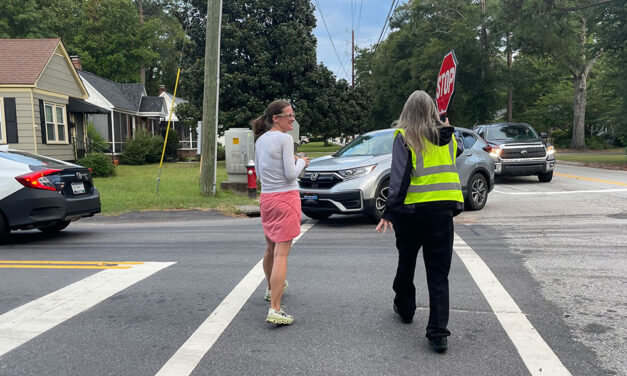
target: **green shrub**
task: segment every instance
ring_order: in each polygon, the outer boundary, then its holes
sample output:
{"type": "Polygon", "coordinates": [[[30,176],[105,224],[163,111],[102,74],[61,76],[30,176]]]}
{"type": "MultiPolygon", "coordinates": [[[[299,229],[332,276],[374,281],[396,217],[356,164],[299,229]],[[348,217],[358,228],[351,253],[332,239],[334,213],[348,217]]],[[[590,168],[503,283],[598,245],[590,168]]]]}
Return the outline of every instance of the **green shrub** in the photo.
{"type": "Polygon", "coordinates": [[[170,161],[178,159],[178,153],[177,153],[179,146],[179,137],[177,131],[174,129],[170,129],[168,133],[168,137],[165,149],[164,159],[170,161]]]}
{"type": "Polygon", "coordinates": [[[572,136],[572,132],[570,129],[566,130],[560,129],[556,129],[551,134],[551,139],[554,146],[560,149],[569,148],[571,144],[572,136]]]}
{"type": "Polygon", "coordinates": [[[606,142],[602,136],[588,136],[590,137],[586,137],[585,142],[587,148],[594,150],[599,150],[608,148],[609,146],[606,142]]]}
{"type": "Polygon", "coordinates": [[[225,159],[225,149],[219,142],[217,145],[217,160],[220,161],[226,160],[225,159]]]}
{"type": "Polygon", "coordinates": [[[110,156],[100,153],[92,152],[94,153],[89,153],[83,158],[78,160],[76,163],[84,167],[87,167],[92,169],[91,173],[93,177],[107,177],[115,175],[115,167],[112,162],[110,156]]]}
{"type": "Polygon", "coordinates": [[[135,137],[131,140],[127,141],[125,145],[120,159],[121,163],[131,165],[140,165],[150,163],[155,163],[160,161],[164,139],[160,136],[153,136],[145,130],[142,129],[136,132],[135,137]]]}
{"type": "Polygon", "coordinates": [[[89,122],[87,125],[87,138],[88,146],[87,150],[91,153],[102,153],[108,151],[109,147],[108,143],[97,131],[93,123],[89,122]]]}

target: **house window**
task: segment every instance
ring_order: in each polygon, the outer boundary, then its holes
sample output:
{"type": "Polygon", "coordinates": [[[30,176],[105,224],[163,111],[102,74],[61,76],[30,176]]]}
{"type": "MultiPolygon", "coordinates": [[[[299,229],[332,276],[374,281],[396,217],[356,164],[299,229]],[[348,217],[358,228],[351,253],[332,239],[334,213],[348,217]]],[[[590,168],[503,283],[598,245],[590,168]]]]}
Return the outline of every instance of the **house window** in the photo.
{"type": "Polygon", "coordinates": [[[6,139],[6,128],[4,114],[4,106],[3,99],[4,98],[0,97],[0,144],[4,144],[7,142],[6,139]]]}
{"type": "Polygon", "coordinates": [[[59,143],[64,144],[68,143],[68,130],[65,113],[65,106],[63,105],[50,104],[46,103],[45,106],[45,122],[47,143],[59,143]]]}

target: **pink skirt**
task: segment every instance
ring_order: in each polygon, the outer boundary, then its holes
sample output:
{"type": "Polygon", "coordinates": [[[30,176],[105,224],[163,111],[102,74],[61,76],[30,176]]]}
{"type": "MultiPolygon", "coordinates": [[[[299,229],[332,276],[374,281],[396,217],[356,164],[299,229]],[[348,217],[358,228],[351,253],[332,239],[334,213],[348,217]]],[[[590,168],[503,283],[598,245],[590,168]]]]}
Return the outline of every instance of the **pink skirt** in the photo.
{"type": "Polygon", "coordinates": [[[300,234],[300,225],[302,216],[301,211],[301,203],[298,189],[290,191],[271,193],[261,193],[260,200],[260,211],[264,233],[273,242],[281,242],[290,241],[300,234]]]}

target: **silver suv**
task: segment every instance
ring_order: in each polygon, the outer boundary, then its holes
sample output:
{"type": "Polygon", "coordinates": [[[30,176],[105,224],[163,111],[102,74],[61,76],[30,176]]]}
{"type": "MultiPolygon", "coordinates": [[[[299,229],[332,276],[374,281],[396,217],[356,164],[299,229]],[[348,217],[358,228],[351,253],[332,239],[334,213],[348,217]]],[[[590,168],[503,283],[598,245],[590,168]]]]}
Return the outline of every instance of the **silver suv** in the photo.
{"type": "MultiPolygon", "coordinates": [[[[369,215],[376,221],[380,219],[387,198],[392,157],[392,149],[395,129],[386,129],[367,133],[357,138],[332,155],[313,159],[299,182],[302,210],[305,215],[315,219],[324,219],[333,214],[350,214],[361,213],[369,215]]],[[[483,208],[494,185],[494,163],[488,153],[490,149],[489,145],[471,130],[455,127],[455,135],[464,145],[464,153],[457,158],[457,165],[467,210],[477,210],[483,208]]]]}

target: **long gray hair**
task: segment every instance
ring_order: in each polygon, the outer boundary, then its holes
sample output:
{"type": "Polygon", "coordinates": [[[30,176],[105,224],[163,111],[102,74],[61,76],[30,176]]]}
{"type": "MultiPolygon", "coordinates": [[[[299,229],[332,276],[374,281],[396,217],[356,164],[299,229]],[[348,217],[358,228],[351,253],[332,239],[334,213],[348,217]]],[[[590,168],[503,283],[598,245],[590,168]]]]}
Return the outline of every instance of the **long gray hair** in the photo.
{"type": "Polygon", "coordinates": [[[405,130],[405,137],[408,144],[417,154],[427,147],[426,140],[437,145],[439,141],[439,132],[437,127],[443,125],[439,118],[434,101],[425,91],[419,90],[415,90],[408,98],[404,106],[401,114],[398,120],[394,122],[395,126],[405,130]]]}

